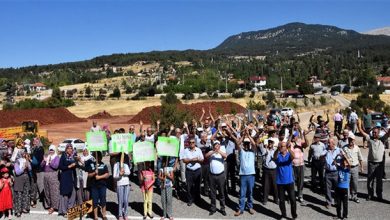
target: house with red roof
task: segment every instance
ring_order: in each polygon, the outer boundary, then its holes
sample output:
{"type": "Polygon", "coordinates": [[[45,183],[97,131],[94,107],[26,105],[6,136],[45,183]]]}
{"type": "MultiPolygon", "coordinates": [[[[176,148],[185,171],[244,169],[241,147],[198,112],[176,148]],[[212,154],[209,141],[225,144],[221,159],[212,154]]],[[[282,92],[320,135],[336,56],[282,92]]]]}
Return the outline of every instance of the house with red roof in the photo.
{"type": "Polygon", "coordinates": [[[250,79],[250,83],[254,84],[255,87],[264,87],[266,84],[266,77],[264,76],[250,76],[249,81],[250,79]]]}
{"type": "Polygon", "coordinates": [[[30,89],[31,91],[35,91],[37,92],[47,90],[48,88],[46,85],[40,82],[36,82],[38,83],[32,84],[30,85],[30,89]]]}
{"type": "Polygon", "coordinates": [[[378,86],[382,85],[385,89],[385,93],[388,94],[390,94],[390,76],[380,76],[382,77],[377,77],[376,80],[377,80],[377,84],[378,86]]]}

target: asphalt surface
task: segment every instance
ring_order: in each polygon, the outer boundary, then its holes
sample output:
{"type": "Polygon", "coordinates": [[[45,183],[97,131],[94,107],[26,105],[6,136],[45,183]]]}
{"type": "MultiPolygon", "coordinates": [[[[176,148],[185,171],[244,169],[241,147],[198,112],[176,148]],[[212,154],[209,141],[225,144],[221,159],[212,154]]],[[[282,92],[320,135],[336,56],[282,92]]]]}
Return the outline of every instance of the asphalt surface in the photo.
{"type": "MultiPolygon", "coordinates": [[[[210,199],[202,195],[202,201],[198,204],[194,204],[188,208],[185,198],[185,192],[179,194],[179,199],[174,197],[173,204],[173,211],[175,219],[269,219],[278,219],[280,216],[280,210],[278,206],[272,202],[272,195],[267,205],[263,206],[260,199],[260,184],[257,179],[254,192],[254,209],[256,212],[253,216],[246,212],[239,217],[233,217],[238,203],[238,197],[235,195],[229,195],[226,201],[226,207],[227,217],[218,212],[209,217],[210,199]]],[[[389,208],[390,200],[390,182],[385,180],[384,185],[383,197],[385,201],[381,202],[375,201],[366,201],[365,198],[367,194],[365,176],[361,174],[359,184],[359,192],[360,204],[356,204],[355,202],[349,201],[349,219],[388,219],[390,214],[389,208]]],[[[325,209],[325,198],[323,194],[315,193],[310,190],[307,183],[304,189],[304,199],[308,205],[302,206],[297,202],[297,211],[299,219],[332,219],[336,213],[336,209],[333,207],[329,209],[325,209]]],[[[142,219],[143,211],[143,198],[136,178],[133,178],[131,185],[132,191],[130,192],[129,205],[129,219],[142,219]]],[[[36,209],[31,209],[31,213],[23,215],[21,219],[66,219],[62,217],[58,217],[55,212],[50,216],[43,208],[40,202],[36,209]]],[[[108,189],[107,194],[107,207],[109,219],[115,219],[117,208],[117,194],[108,189]]],[[[159,192],[156,190],[153,197],[153,211],[155,214],[154,219],[160,219],[162,212],[159,192]]],[[[307,168],[305,178],[308,183],[310,173],[309,168],[307,168]]],[[[288,216],[291,217],[289,204],[286,204],[288,216]]],[[[108,164],[108,157],[103,159],[108,164]]],[[[217,200],[217,207],[219,210],[219,203],[217,200]]],[[[238,185],[236,190],[239,191],[238,185]]]]}

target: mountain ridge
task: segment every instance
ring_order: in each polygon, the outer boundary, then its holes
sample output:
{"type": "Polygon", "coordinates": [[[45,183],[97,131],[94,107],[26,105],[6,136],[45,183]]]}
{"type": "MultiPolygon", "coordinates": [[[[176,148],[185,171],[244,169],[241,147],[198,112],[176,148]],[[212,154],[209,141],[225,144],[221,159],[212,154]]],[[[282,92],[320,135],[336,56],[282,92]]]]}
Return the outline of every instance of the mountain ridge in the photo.
{"type": "Polygon", "coordinates": [[[219,45],[212,50],[220,53],[248,55],[258,54],[269,55],[283,53],[281,54],[296,55],[317,50],[347,50],[362,49],[366,48],[373,49],[383,46],[390,47],[390,37],[386,36],[377,36],[361,34],[353,30],[343,29],[335,26],[316,24],[307,24],[299,22],[294,22],[272,28],[262,30],[245,32],[231,36],[226,39],[219,45]]]}

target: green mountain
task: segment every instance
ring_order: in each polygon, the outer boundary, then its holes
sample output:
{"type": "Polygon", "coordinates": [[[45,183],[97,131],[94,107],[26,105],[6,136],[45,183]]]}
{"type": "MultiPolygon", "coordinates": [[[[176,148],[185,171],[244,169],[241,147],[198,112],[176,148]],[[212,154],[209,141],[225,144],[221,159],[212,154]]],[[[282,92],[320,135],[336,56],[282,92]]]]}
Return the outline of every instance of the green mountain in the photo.
{"type": "Polygon", "coordinates": [[[246,32],[235,35],[229,37],[218,46],[211,51],[224,54],[245,55],[273,55],[277,54],[292,55],[301,55],[306,53],[323,51],[328,52],[341,52],[359,50],[369,53],[373,52],[377,54],[385,53],[390,47],[390,36],[376,36],[361,34],[355,31],[342,29],[334,26],[298,23],[291,23],[269,29],[256,31],[246,32]]]}

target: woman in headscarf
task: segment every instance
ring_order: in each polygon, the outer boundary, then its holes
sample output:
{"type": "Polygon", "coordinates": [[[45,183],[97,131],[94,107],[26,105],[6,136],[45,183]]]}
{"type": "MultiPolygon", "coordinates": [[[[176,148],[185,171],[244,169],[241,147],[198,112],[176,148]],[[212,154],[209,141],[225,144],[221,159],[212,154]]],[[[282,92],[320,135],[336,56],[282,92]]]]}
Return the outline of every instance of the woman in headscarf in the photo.
{"type": "Polygon", "coordinates": [[[15,192],[14,201],[14,209],[16,217],[20,217],[22,213],[29,213],[30,207],[30,200],[29,193],[30,185],[29,174],[28,174],[31,170],[31,166],[30,159],[29,155],[23,150],[19,150],[15,160],[15,175],[14,194],[15,192]]]}
{"type": "MultiPolygon", "coordinates": [[[[41,166],[41,162],[43,161],[44,155],[44,149],[42,144],[39,138],[37,137],[32,140],[34,141],[33,142],[31,148],[30,147],[31,152],[31,156],[32,160],[31,161],[32,169],[30,182],[31,184],[30,193],[31,203],[31,207],[35,209],[37,202],[38,199],[42,199],[43,194],[43,176],[41,166]]],[[[25,144],[26,142],[29,139],[26,139],[25,144]]]]}
{"type": "Polygon", "coordinates": [[[80,175],[79,179],[80,179],[79,185],[81,197],[83,201],[86,201],[90,199],[90,187],[88,183],[88,173],[86,169],[90,166],[91,163],[95,163],[95,159],[91,154],[87,148],[88,147],[84,147],[83,150],[82,154],[80,157],[79,165],[81,168],[80,175]]]}
{"type": "Polygon", "coordinates": [[[60,159],[59,168],[61,170],[60,179],[60,199],[58,213],[61,216],[67,217],[67,210],[75,205],[76,193],[75,189],[76,183],[76,160],[74,154],[73,148],[71,144],[68,144],[65,149],[65,151],[62,155],[60,159]]]}
{"type": "Polygon", "coordinates": [[[56,148],[54,145],[50,145],[48,154],[45,155],[41,163],[42,170],[43,176],[44,191],[45,199],[45,204],[48,209],[48,214],[52,214],[56,210],[58,210],[59,204],[59,195],[60,195],[59,191],[58,168],[60,159],[56,152],[56,148]]]}
{"type": "Polygon", "coordinates": [[[24,151],[24,143],[22,139],[21,138],[17,138],[14,143],[15,143],[15,146],[12,153],[11,160],[13,162],[15,162],[17,158],[17,156],[19,152],[20,151],[24,151]]]}

